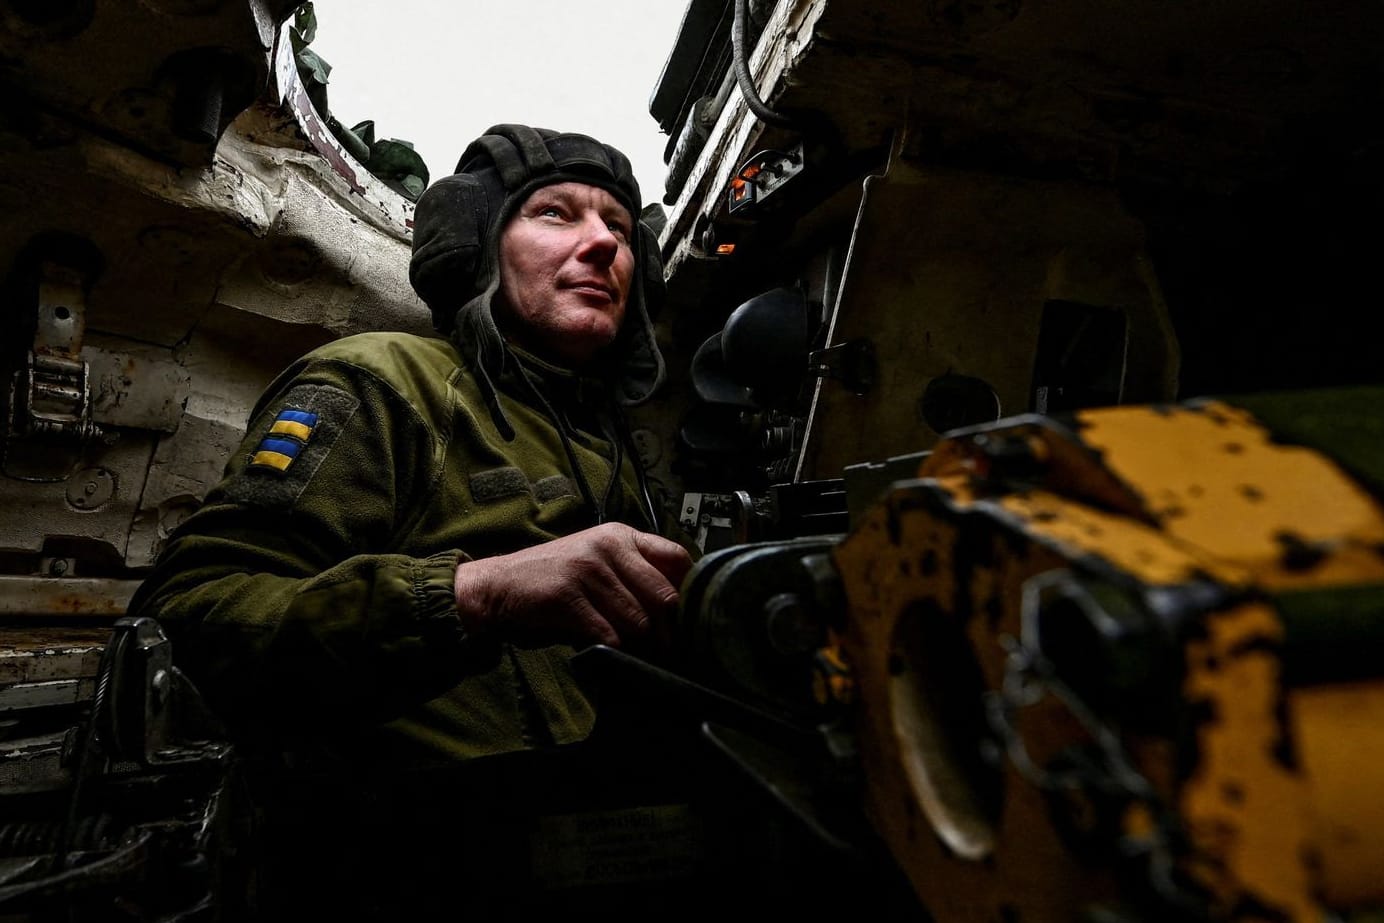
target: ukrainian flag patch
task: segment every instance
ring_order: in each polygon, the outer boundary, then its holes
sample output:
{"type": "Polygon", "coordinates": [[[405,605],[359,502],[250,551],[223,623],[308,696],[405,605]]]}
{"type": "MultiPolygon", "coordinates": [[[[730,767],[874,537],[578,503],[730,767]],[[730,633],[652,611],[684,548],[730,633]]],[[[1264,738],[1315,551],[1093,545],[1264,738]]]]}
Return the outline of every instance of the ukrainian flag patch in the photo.
{"type": "Polygon", "coordinates": [[[361,401],[353,394],[332,385],[296,382],[254,418],[236,455],[245,465],[222,482],[227,501],[266,509],[292,510],[311,484],[343,432],[358,410],[361,401]]]}
{"type": "Polygon", "coordinates": [[[284,409],[278,414],[269,431],[269,436],[286,436],[306,443],[318,421],[318,414],[310,412],[292,409],[284,409]]]}
{"type": "Polygon", "coordinates": [[[319,419],[318,414],[292,408],[285,408],[277,414],[268,431],[251,455],[249,467],[285,473],[298,457],[311,437],[319,419]]]}

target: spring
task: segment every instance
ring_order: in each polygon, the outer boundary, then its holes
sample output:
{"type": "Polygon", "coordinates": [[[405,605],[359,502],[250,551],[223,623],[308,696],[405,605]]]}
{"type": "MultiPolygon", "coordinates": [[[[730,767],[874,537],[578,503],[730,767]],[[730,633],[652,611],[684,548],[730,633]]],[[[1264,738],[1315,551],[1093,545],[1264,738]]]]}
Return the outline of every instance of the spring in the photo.
{"type": "MultiPolygon", "coordinates": [[[[0,858],[11,858],[47,854],[59,848],[62,824],[58,821],[26,821],[0,825],[0,858]]],[[[115,819],[110,814],[97,814],[80,818],[74,827],[69,848],[77,851],[110,849],[118,844],[121,832],[115,819]]]]}

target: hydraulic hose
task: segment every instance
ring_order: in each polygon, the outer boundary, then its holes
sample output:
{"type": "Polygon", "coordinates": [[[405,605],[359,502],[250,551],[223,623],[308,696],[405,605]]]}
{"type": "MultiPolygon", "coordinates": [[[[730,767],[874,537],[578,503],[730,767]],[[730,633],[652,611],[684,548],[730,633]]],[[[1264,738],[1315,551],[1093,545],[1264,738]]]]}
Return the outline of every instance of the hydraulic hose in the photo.
{"type": "Polygon", "coordinates": [[[749,56],[746,46],[746,28],[748,0],[734,0],[734,10],[732,26],[732,64],[737,82],[749,108],[757,117],[766,123],[782,127],[793,127],[793,121],[786,116],[768,107],[758,94],[749,70],[749,56]]]}

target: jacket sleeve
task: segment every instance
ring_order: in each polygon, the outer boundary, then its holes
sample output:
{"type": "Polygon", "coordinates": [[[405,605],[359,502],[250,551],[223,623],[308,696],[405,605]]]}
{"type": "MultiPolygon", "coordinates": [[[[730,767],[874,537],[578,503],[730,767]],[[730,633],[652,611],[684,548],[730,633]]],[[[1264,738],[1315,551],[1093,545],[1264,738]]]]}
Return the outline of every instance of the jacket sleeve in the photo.
{"type": "Polygon", "coordinates": [[[440,695],[490,656],[465,637],[454,603],[453,578],[461,553],[452,550],[421,559],[387,552],[436,485],[443,453],[438,438],[415,409],[381,378],[343,362],[317,361],[285,374],[260,404],[222,480],[195,514],[179,527],[130,606],[130,613],[158,618],[172,642],[175,662],[190,676],[216,711],[232,723],[307,719],[324,724],[387,720],[409,705],[440,695]]]}

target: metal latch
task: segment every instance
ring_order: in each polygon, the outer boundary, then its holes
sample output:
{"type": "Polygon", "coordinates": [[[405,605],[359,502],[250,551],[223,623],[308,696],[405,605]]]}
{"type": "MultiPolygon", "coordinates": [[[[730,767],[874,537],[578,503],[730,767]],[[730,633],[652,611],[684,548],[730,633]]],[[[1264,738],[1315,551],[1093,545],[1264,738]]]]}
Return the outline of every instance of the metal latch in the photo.
{"type": "Polygon", "coordinates": [[[83,442],[101,435],[101,429],[93,421],[89,363],[81,358],[84,329],[85,301],[82,278],[76,270],[46,261],[41,269],[33,346],[25,357],[23,366],[14,373],[11,385],[9,430],[13,437],[48,436],[83,442]]]}

